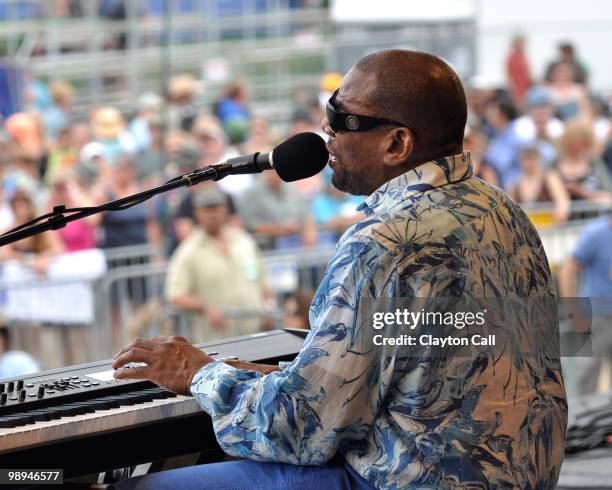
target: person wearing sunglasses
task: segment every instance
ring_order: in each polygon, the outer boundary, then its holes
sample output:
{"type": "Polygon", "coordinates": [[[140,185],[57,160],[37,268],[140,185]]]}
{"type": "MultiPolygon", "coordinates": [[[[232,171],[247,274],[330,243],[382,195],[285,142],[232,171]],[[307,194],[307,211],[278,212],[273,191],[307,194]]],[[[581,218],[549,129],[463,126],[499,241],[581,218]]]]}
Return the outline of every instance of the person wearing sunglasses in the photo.
{"type": "MultiPolygon", "coordinates": [[[[135,483],[136,488],[287,488],[296,489],[555,488],[563,458],[567,408],[559,360],[556,299],[549,267],[538,234],[522,210],[500,190],[473,176],[470,154],[462,146],[467,113],[465,94],[457,74],[441,59],[421,51],[389,50],[365,56],[350,70],[330,99],[322,126],[327,135],[333,186],[353,194],[368,196],[358,209],[366,215],[342,235],[310,307],[310,332],[294,361],[278,367],[232,361],[214,361],[180,337],[137,341],[121,350],[113,360],[117,378],[144,377],[180,393],[191,394],[210,417],[221,449],[243,460],[180,469],[146,476],[135,483]],[[410,312],[451,313],[458,314],[450,324],[406,324],[410,312]],[[462,346],[465,339],[474,339],[474,333],[496,333],[499,343],[462,346]],[[482,329],[464,322],[469,314],[485,319],[482,329]],[[128,362],[146,362],[146,367],[122,369],[128,362]]],[[[130,488],[129,481],[117,487],[130,488]]]]}

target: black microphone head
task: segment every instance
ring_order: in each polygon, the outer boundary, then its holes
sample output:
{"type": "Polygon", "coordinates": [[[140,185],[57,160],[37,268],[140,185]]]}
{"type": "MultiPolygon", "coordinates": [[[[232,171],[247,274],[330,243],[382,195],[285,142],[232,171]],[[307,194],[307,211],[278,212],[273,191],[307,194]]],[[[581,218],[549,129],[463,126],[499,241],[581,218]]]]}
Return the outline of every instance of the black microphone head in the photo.
{"type": "Polygon", "coordinates": [[[318,173],[324,168],[328,161],[329,155],[325,142],[317,133],[307,132],[294,135],[278,145],[273,149],[272,156],[273,165],[274,169],[284,182],[290,182],[311,177],[318,173]]]}

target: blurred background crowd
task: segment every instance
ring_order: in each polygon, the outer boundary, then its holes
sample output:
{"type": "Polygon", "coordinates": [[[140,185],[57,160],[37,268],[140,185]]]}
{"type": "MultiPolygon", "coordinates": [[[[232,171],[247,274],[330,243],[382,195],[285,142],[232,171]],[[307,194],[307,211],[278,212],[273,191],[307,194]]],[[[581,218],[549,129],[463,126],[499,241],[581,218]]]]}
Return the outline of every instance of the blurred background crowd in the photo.
{"type": "MultiPolygon", "coordinates": [[[[160,184],[179,175],[243,154],[267,151],[291,135],[306,131],[320,132],[325,104],[349,66],[371,48],[367,40],[343,45],[330,57],[313,39],[313,25],[336,8],[326,2],[302,1],[274,2],[144,2],[67,0],[51,2],[0,2],[0,23],[24,35],[18,41],[8,35],[0,41],[6,57],[0,68],[0,233],[19,226],[61,204],[71,208],[99,205],[160,184]],[[270,44],[287,38],[319,53],[320,59],[310,57],[291,73],[286,53],[270,51],[270,44]],[[195,9],[216,14],[198,20],[214,30],[216,53],[191,18],[195,9]],[[87,26],[84,36],[96,39],[94,48],[83,36],[63,37],[53,26],[87,26]],[[135,82],[133,68],[149,56],[158,72],[135,82]],[[246,56],[263,57],[258,66],[237,65],[229,52],[246,50],[246,56]],[[185,53],[194,46],[199,48],[196,62],[185,53]],[[29,63],[17,63],[26,50],[29,63]]],[[[334,189],[328,169],[315,177],[287,185],[274,172],[239,176],[169,192],[126,210],[99,214],[69,224],[64,228],[0,248],[4,276],[10,264],[18,264],[19,270],[3,283],[1,299],[6,323],[0,347],[31,351],[37,359],[0,357],[0,378],[38,364],[44,368],[109,356],[103,346],[115,347],[131,337],[179,331],[195,342],[239,335],[277,326],[308,328],[308,305],[331,250],[342,232],[362,217],[358,207],[363,199],[334,189]],[[34,314],[37,304],[21,306],[30,313],[11,313],[11,289],[31,290],[42,280],[47,288],[60,287],[72,278],[91,287],[92,315],[88,320],[61,319],[61,314],[34,314]],[[53,265],[60,257],[100,249],[106,258],[106,270],[92,282],[82,278],[78,266],[57,280],[53,265]]],[[[439,36],[422,30],[406,36],[425,36],[427,43],[400,42],[394,29],[380,47],[400,46],[429,50],[444,57],[463,75],[469,108],[464,147],[472,153],[476,175],[500,187],[524,207],[540,230],[562,294],[570,296],[612,297],[612,128],[610,92],[591,84],[601,67],[589,64],[579,41],[558,33],[548,45],[548,60],[535,62],[530,57],[530,37],[514,27],[497,59],[498,82],[482,77],[462,55],[452,56],[439,36]]],[[[600,364],[591,368],[591,392],[611,382],[600,364]]],[[[461,28],[463,22],[442,20],[451,32],[461,28]]],[[[55,306],[66,313],[64,300],[55,306]]]]}

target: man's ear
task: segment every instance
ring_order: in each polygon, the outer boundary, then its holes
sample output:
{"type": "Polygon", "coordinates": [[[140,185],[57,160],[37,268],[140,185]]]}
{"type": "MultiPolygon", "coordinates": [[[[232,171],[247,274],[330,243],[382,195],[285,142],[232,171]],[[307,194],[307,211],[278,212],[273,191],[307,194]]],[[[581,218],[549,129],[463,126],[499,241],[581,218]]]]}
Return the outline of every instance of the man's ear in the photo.
{"type": "Polygon", "coordinates": [[[390,167],[395,167],[407,162],[409,158],[414,151],[414,145],[415,139],[414,134],[409,128],[403,127],[398,127],[393,129],[383,140],[384,149],[383,164],[390,167]]]}

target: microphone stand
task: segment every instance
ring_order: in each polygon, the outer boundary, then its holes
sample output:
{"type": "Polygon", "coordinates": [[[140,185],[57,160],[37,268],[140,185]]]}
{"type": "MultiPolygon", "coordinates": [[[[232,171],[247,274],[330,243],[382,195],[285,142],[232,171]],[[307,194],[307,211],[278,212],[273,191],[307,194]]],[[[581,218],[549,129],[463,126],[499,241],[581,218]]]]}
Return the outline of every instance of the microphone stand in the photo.
{"type": "Polygon", "coordinates": [[[52,213],[38,217],[30,222],[8,231],[0,236],[0,247],[50,230],[55,230],[65,227],[67,223],[102,212],[122,210],[141,203],[158,194],[180,187],[189,187],[208,180],[216,181],[230,174],[233,168],[231,164],[223,163],[201,169],[197,169],[190,173],[173,179],[161,185],[127,197],[112,201],[99,206],[91,207],[66,209],[65,205],[54,206],[52,213]],[[73,213],[68,216],[64,213],[73,213]]]}

